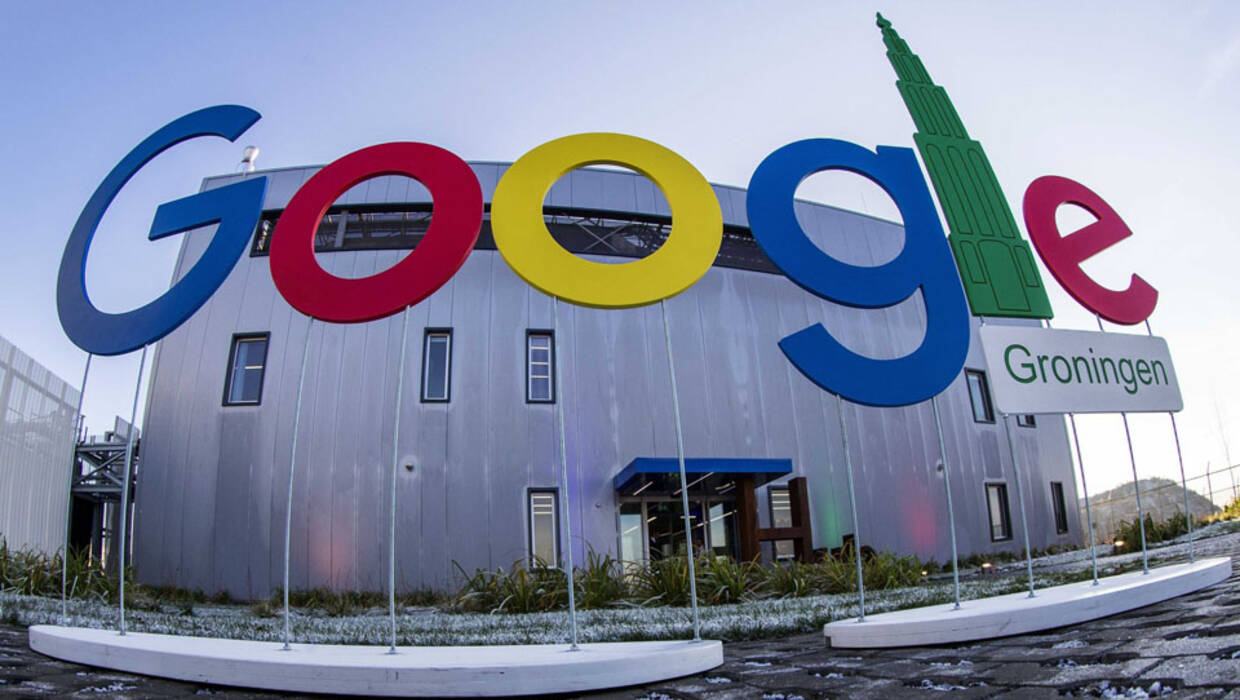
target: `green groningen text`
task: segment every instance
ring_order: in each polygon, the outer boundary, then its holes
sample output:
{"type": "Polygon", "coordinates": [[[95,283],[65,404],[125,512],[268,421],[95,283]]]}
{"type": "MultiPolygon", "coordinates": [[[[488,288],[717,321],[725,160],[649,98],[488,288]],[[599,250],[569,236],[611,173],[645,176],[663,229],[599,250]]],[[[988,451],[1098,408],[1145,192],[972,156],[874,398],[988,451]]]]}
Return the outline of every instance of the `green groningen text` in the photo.
{"type": "Polygon", "coordinates": [[[1004,356],[1005,367],[1012,378],[1019,382],[1027,384],[1040,380],[1043,384],[1049,382],[1051,377],[1060,384],[1120,384],[1126,393],[1134,396],[1142,385],[1164,385],[1169,383],[1166,369],[1162,361],[1126,358],[1098,357],[1090,347],[1089,356],[1033,355],[1024,345],[1012,344],[1005,349],[1004,356]]]}

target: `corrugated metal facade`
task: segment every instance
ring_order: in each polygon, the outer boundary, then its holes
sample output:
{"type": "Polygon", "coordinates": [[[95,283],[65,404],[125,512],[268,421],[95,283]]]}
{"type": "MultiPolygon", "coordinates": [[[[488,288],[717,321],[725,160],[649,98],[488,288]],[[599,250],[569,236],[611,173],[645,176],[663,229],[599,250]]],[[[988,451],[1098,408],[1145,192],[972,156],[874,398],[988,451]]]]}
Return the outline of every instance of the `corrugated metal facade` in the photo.
{"type": "Polygon", "coordinates": [[[10,548],[30,548],[50,554],[64,547],[68,483],[73,456],[78,391],[3,338],[0,338],[0,406],[5,411],[0,427],[0,532],[10,548]]]}
{"type": "MultiPolygon", "coordinates": [[[[280,582],[291,429],[303,341],[311,332],[293,510],[292,587],[380,590],[386,585],[387,518],[401,316],[361,325],[312,324],[275,292],[266,257],[246,255],[212,299],[192,319],[161,342],[154,362],[137,499],[135,561],[140,581],[264,597],[280,582]],[[232,336],[250,332],[271,334],[261,406],[220,406],[232,336]]],[[[507,566],[527,555],[526,490],[559,485],[554,405],[525,403],[525,331],[551,328],[551,300],[519,279],[495,251],[476,250],[450,282],[410,312],[408,356],[399,451],[413,471],[400,470],[398,486],[398,582],[407,588],[450,585],[456,568],[507,566]],[[420,403],[422,340],[425,328],[452,328],[451,402],[420,403]]],[[[796,475],[808,476],[816,547],[836,547],[851,529],[835,398],[814,386],[786,361],[776,343],[783,336],[820,321],[850,347],[877,358],[904,355],[921,341],[924,319],[919,298],[887,310],[850,310],[812,297],[781,275],[714,267],[693,287],[668,302],[688,457],[790,457],[796,475]]],[[[633,458],[677,454],[659,307],[607,312],[562,305],[559,313],[575,556],[618,549],[617,498],[610,479],[633,458]]],[[[845,408],[857,473],[862,543],[945,561],[950,554],[945,501],[929,403],[900,409],[845,408]]],[[[975,423],[963,375],[941,398],[961,552],[1018,551],[1021,545],[1015,483],[1002,423],[975,423]],[[1015,538],[992,544],[983,482],[1008,483],[1015,538]]],[[[1044,416],[1036,428],[1015,428],[1034,547],[1080,540],[1074,481],[1063,420],[1044,416]],[[1049,481],[1064,482],[1070,532],[1056,535],[1049,481]]],[[[873,264],[894,257],[904,238],[899,225],[828,207],[800,203],[800,220],[822,248],[848,262],[873,264]]],[[[628,172],[578,170],[556,183],[546,201],[551,206],[668,215],[666,203],[650,181],[628,172]]],[[[339,203],[428,203],[427,191],[409,178],[381,177],[356,186],[339,203]]],[[[323,268],[340,276],[363,277],[397,262],[402,250],[320,253],[323,268]]],[[[266,209],[280,209],[316,168],[270,170],[266,209]]],[[[716,186],[726,223],[745,227],[744,190],[716,186]]],[[[197,259],[210,237],[199,231],[186,236],[177,275],[197,259]]],[[[504,164],[474,164],[488,202],[504,164]]],[[[984,366],[975,333],[967,367],[984,366]]],[[[232,181],[232,176],[207,180],[207,189],[232,181]]],[[[765,491],[760,490],[760,519],[766,524],[765,491]]]]}

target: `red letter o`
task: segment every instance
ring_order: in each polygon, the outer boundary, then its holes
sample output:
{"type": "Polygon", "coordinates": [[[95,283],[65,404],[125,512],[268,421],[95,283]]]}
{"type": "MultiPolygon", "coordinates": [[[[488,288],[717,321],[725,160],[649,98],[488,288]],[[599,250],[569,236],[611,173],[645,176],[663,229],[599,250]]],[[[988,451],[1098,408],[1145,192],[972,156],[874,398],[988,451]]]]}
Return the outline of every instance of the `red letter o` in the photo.
{"type": "Polygon", "coordinates": [[[482,222],[483,206],[481,188],[469,165],[447,150],[423,143],[397,142],[372,146],[350,153],[319,170],[295,194],[279,218],[271,241],[270,266],[275,285],[291,306],[312,317],[338,323],[364,322],[384,317],[420,302],[448,281],[462,265],[476,243],[482,222]],[[424,237],[405,258],[389,269],[364,279],[337,278],[321,268],[315,258],[314,239],[319,223],[333,202],[342,194],[361,181],[384,175],[404,175],[417,180],[430,190],[433,200],[433,217],[424,237]]]}

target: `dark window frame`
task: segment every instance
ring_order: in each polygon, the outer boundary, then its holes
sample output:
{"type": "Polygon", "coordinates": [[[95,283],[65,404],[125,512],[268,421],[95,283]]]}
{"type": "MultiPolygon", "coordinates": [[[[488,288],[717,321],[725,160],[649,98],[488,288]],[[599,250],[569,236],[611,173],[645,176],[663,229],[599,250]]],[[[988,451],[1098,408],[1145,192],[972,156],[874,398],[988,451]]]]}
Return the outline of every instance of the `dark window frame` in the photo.
{"type": "Polygon", "coordinates": [[[1066,505],[1066,498],[1063,487],[1063,482],[1057,481],[1051,481],[1050,484],[1052,509],[1057,534],[1065,534],[1069,532],[1069,528],[1066,505]]]}
{"type": "Polygon", "coordinates": [[[221,401],[221,406],[229,407],[234,406],[256,406],[261,405],[266,373],[268,366],[267,360],[270,350],[270,331],[266,332],[246,332],[233,334],[230,341],[230,346],[221,401]],[[230,392],[234,377],[234,365],[238,345],[243,342],[261,340],[265,341],[262,360],[262,373],[259,381],[258,396],[254,401],[230,401],[230,392]]]}
{"type": "Polygon", "coordinates": [[[1013,536],[1010,505],[1006,482],[986,482],[984,492],[988,517],[990,525],[989,533],[991,542],[1002,542],[1012,540],[1013,536]],[[1001,496],[1000,502],[1001,508],[1002,534],[999,538],[995,536],[995,529],[994,514],[991,507],[990,494],[992,489],[997,489],[1001,496]]]}
{"type": "Polygon", "coordinates": [[[1034,414],[1016,414],[1016,423],[1018,427],[1031,428],[1037,428],[1036,417],[1034,414]]]}
{"type": "Polygon", "coordinates": [[[532,567],[535,557],[534,542],[533,497],[537,494],[548,494],[552,495],[554,529],[553,542],[556,560],[552,562],[544,562],[547,566],[556,568],[560,567],[560,562],[563,557],[561,546],[559,489],[552,487],[527,487],[526,492],[525,516],[527,532],[527,561],[532,567]]]}
{"type": "MultiPolygon", "coordinates": [[[[557,225],[571,226],[575,224],[556,221],[562,219],[600,220],[613,228],[633,224],[643,229],[644,233],[666,239],[672,224],[670,216],[605,209],[553,206],[543,206],[544,223],[553,231],[557,225]]],[[[764,272],[770,274],[782,274],[761,248],[748,227],[724,223],[722,244],[711,266],[764,272]]],[[[325,216],[404,213],[419,214],[433,212],[431,203],[355,203],[347,205],[333,205],[326,210],[325,216]]],[[[270,237],[284,209],[274,208],[262,210],[250,243],[250,257],[263,257],[269,255],[270,237]]],[[[496,250],[490,222],[490,204],[485,204],[481,230],[474,250],[496,250]]],[[[410,246],[393,243],[355,248],[316,247],[316,254],[365,250],[409,250],[410,246]]],[[[634,257],[598,245],[594,238],[582,249],[566,246],[573,254],[612,255],[624,258],[634,257]]]]}
{"type": "Polygon", "coordinates": [[[527,404],[556,404],[556,348],[554,331],[549,329],[527,329],[525,336],[525,399],[527,404]],[[549,364],[548,369],[550,397],[546,399],[532,398],[531,393],[531,371],[532,367],[530,339],[534,336],[545,336],[549,338],[549,364]]]}
{"type": "Polygon", "coordinates": [[[453,337],[453,329],[449,327],[426,327],[424,331],[422,350],[422,358],[420,378],[420,403],[450,403],[451,399],[452,374],[453,366],[452,356],[454,344],[453,337]],[[427,370],[429,342],[431,337],[437,335],[446,335],[448,341],[447,345],[445,383],[444,397],[427,398],[427,370]]]}
{"type": "Polygon", "coordinates": [[[973,418],[975,423],[990,424],[995,424],[995,414],[992,400],[990,396],[989,385],[986,374],[983,370],[965,369],[966,389],[969,395],[973,418]],[[983,418],[979,419],[971,383],[973,376],[980,380],[981,394],[983,402],[983,418]]]}

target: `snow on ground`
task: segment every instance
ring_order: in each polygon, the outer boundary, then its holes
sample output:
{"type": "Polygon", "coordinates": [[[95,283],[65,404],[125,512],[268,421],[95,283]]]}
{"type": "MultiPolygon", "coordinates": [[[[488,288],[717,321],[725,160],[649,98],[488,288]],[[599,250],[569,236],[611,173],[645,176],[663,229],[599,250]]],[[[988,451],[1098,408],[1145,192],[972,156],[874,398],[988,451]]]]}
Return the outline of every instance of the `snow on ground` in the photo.
{"type": "MultiPolygon", "coordinates": [[[[463,614],[417,609],[398,615],[398,643],[402,645],[472,645],[562,643],[570,635],[568,612],[524,614],[463,614]]],[[[856,616],[856,593],[800,597],[700,607],[702,637],[727,641],[775,637],[817,630],[828,621],[856,616]]],[[[259,617],[241,605],[201,605],[190,608],[168,605],[157,611],[126,610],[129,629],[136,631],[268,641],[281,640],[282,617],[259,617]]],[[[578,611],[579,637],[585,642],[673,639],[689,638],[692,634],[692,616],[689,608],[654,607],[578,611]]],[[[68,620],[62,620],[60,600],[4,593],[0,595],[0,618],[16,624],[60,624],[96,628],[115,628],[118,616],[116,607],[92,601],[70,600],[68,620]]],[[[331,617],[294,610],[291,624],[294,643],[386,644],[388,639],[388,617],[371,610],[354,616],[331,617]]],[[[867,614],[952,601],[951,582],[899,589],[867,591],[867,614]]],[[[1004,565],[1005,574],[961,582],[962,599],[970,599],[1023,590],[1023,561],[1004,565]]],[[[1060,554],[1035,561],[1039,586],[1053,585],[1086,575],[1091,563],[1086,549],[1074,559],[1060,554]]],[[[1232,550],[1240,536],[1234,524],[1222,523],[1198,531],[1195,548],[1199,556],[1232,550]]],[[[1187,537],[1149,551],[1153,564],[1188,558],[1187,537]]],[[[1139,562],[1140,553],[1098,558],[1101,570],[1107,571],[1139,562]]]]}

